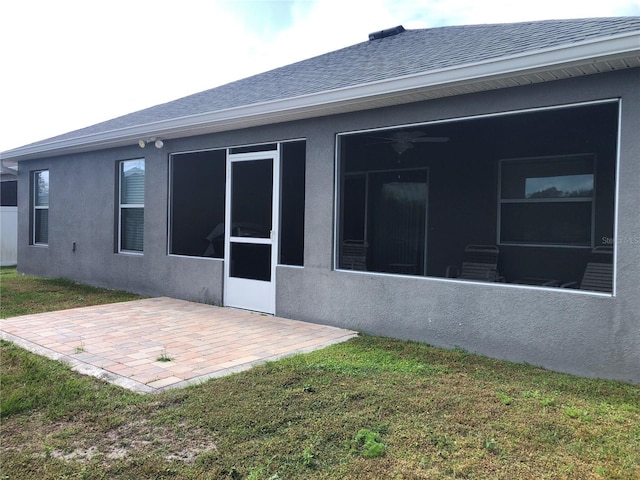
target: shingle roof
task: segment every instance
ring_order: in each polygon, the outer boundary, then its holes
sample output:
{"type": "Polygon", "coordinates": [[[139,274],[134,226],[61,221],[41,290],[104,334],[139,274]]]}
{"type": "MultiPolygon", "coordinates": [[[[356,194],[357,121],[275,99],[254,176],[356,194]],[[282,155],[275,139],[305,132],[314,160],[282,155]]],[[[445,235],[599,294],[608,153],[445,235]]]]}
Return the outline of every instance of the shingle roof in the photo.
{"type": "Polygon", "coordinates": [[[427,29],[407,30],[396,35],[364,42],[253,76],[65,134],[32,145],[62,140],[200,114],[350,87],[377,81],[434,71],[506,57],[628,33],[640,31],[640,17],[606,18],[537,21],[518,23],[437,27],[427,29]]]}

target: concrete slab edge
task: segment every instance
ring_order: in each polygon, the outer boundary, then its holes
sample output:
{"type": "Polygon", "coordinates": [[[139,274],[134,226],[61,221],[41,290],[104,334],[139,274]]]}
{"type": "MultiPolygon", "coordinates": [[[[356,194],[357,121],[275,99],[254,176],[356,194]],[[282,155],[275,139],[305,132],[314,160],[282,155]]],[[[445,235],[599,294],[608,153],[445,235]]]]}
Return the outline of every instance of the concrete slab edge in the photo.
{"type": "Polygon", "coordinates": [[[59,353],[12,334],[0,330],[0,338],[10,342],[24,349],[33,353],[62,363],[70,366],[72,370],[84,375],[88,375],[138,393],[154,393],[159,391],[159,390],[131,379],[91,365],[73,358],[68,355],[59,353]]]}
{"type": "Polygon", "coordinates": [[[94,366],[73,358],[68,355],[59,353],[4,331],[0,331],[0,338],[31,352],[70,366],[73,371],[100,379],[137,393],[147,394],[152,393],[157,393],[167,390],[187,387],[203,383],[209,380],[248,370],[256,366],[300,354],[307,353],[349,340],[358,336],[357,332],[347,331],[344,336],[327,341],[320,344],[302,348],[239,365],[189,379],[159,388],[155,388],[134,380],[94,366]]]}
{"type": "Polygon", "coordinates": [[[330,340],[321,344],[307,347],[295,350],[285,353],[268,357],[262,358],[258,360],[227,368],[214,372],[185,380],[163,387],[157,389],[157,391],[163,391],[197,385],[212,379],[218,378],[248,370],[256,366],[301,354],[308,353],[328,347],[335,344],[342,343],[358,336],[358,333],[349,331],[342,337],[330,340]]]}

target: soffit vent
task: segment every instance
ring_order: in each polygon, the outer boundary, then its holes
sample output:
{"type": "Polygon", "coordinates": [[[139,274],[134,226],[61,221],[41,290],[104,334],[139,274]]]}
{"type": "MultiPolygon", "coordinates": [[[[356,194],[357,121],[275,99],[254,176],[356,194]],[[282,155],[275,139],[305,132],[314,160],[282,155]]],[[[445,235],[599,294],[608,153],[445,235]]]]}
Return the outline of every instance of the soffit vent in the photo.
{"type": "Polygon", "coordinates": [[[369,41],[380,39],[387,37],[393,36],[401,33],[405,31],[405,28],[401,25],[395,27],[375,32],[369,34],[369,41]]]}

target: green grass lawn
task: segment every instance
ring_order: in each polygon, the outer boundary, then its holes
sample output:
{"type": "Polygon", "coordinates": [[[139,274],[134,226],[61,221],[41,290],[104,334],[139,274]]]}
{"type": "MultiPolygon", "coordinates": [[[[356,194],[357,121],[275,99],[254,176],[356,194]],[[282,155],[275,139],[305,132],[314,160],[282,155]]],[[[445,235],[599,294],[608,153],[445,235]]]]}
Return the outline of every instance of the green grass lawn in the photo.
{"type": "Polygon", "coordinates": [[[93,305],[126,301],[140,298],[139,296],[123,291],[101,289],[76,283],[68,280],[57,278],[43,278],[18,274],[15,267],[1,267],[0,272],[0,318],[5,318],[22,315],[93,305]]]}
{"type": "MultiPolygon", "coordinates": [[[[489,479],[635,479],[640,478],[640,387],[617,382],[579,378],[524,365],[494,360],[460,351],[448,351],[417,343],[363,336],[345,343],[260,366],[248,371],[183,389],[144,396],[77,374],[59,363],[33,355],[9,343],[1,342],[0,479],[318,479],[446,479],[450,478],[489,479]]],[[[76,285],[69,283],[69,297],[77,296],[76,285]]]]}

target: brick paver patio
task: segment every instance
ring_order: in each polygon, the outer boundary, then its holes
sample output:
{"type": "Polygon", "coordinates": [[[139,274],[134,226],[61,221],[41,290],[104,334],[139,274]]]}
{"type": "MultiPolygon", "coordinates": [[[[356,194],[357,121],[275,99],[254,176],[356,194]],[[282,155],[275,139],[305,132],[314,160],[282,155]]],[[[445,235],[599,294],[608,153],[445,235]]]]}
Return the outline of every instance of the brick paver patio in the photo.
{"type": "Polygon", "coordinates": [[[156,392],[168,388],[175,388],[247,369],[254,365],[297,353],[306,352],[350,339],[355,336],[356,332],[333,327],[302,322],[231,308],[224,308],[163,297],[16,317],[0,320],[0,334],[3,338],[31,351],[69,364],[79,372],[92,375],[139,392],[156,392]],[[171,361],[159,361],[164,357],[171,361]]]}

